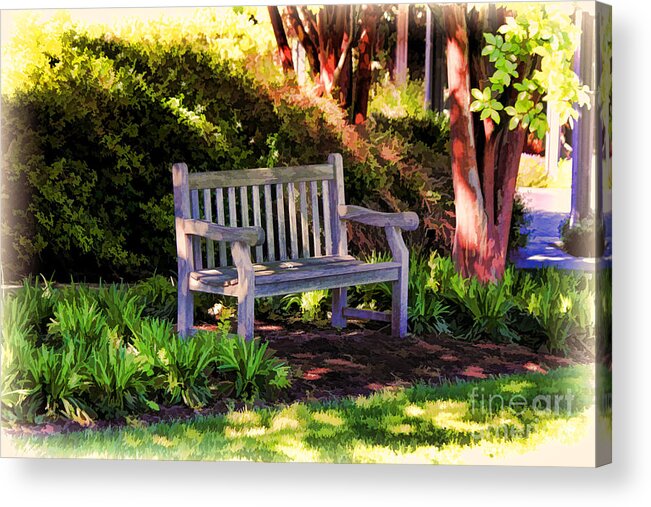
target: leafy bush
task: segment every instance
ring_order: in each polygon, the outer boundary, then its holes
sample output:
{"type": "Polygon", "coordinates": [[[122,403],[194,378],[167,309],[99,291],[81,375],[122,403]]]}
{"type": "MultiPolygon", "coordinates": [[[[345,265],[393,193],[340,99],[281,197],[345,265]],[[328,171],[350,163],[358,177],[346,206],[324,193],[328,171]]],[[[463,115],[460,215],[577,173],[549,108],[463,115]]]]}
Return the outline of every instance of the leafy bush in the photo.
{"type": "Polygon", "coordinates": [[[451,278],[449,289],[446,293],[446,297],[455,302],[462,312],[471,318],[471,324],[464,337],[470,339],[475,339],[482,336],[487,336],[496,341],[503,341],[514,342],[519,341],[520,337],[515,331],[510,317],[515,304],[512,298],[513,278],[512,268],[506,268],[503,279],[499,282],[483,284],[475,278],[466,279],[457,274],[451,278]]]}
{"type": "Polygon", "coordinates": [[[516,194],[514,199],[511,226],[509,238],[509,251],[516,250],[520,248],[524,248],[527,245],[530,232],[528,228],[531,222],[531,216],[529,215],[524,201],[519,194],[516,194]]]}
{"type": "Polygon", "coordinates": [[[233,395],[238,398],[252,400],[263,395],[267,397],[273,396],[274,392],[287,388],[290,384],[289,378],[289,367],[276,358],[266,342],[261,342],[257,339],[247,341],[240,337],[224,337],[218,343],[217,362],[219,363],[218,370],[226,377],[220,384],[220,389],[227,395],[233,395]]]}
{"type": "Polygon", "coordinates": [[[110,419],[139,411],[147,407],[156,411],[159,407],[147,398],[149,391],[153,390],[149,379],[146,373],[142,368],[138,357],[133,350],[127,349],[122,343],[105,340],[92,349],[88,356],[86,368],[88,376],[88,396],[96,408],[97,414],[101,417],[110,419]]]}
{"type": "MultiPolygon", "coordinates": [[[[532,272],[517,271],[511,266],[507,267],[503,281],[484,285],[471,278],[465,278],[458,274],[451,259],[434,253],[427,257],[412,251],[410,261],[408,318],[410,331],[414,333],[445,333],[455,338],[475,340],[481,338],[499,342],[520,342],[535,347],[545,344],[549,350],[562,353],[568,352],[567,342],[570,337],[582,341],[589,349],[594,343],[595,324],[594,305],[594,282],[586,274],[560,271],[551,268],[532,272]]],[[[381,283],[356,287],[350,293],[350,305],[384,311],[391,309],[391,283],[381,283]]],[[[375,254],[367,258],[367,262],[381,262],[389,260],[390,256],[375,254]]],[[[602,304],[608,313],[608,301],[602,304]]]]}
{"type": "Polygon", "coordinates": [[[171,278],[167,278],[160,275],[155,275],[139,282],[132,287],[131,293],[135,295],[143,306],[143,315],[170,320],[174,320],[177,315],[177,290],[171,278]]]}
{"type": "Polygon", "coordinates": [[[560,234],[564,250],[574,256],[585,257],[598,257],[603,255],[605,245],[605,241],[603,225],[596,219],[592,212],[589,215],[581,219],[571,227],[569,218],[562,223],[560,227],[560,234]]]}

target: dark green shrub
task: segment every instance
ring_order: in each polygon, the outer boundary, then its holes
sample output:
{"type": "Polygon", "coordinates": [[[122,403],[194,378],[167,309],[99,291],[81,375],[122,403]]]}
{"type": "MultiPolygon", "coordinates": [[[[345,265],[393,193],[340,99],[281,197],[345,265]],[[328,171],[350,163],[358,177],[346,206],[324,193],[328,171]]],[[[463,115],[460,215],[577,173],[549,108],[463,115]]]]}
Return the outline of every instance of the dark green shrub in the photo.
{"type": "Polygon", "coordinates": [[[514,200],[511,223],[511,227],[509,237],[509,250],[515,250],[520,248],[524,248],[527,244],[530,232],[528,228],[531,222],[531,218],[528,214],[528,211],[524,202],[524,200],[517,193],[514,200]]]}
{"type": "Polygon", "coordinates": [[[582,257],[599,257],[603,255],[605,245],[605,241],[603,225],[595,219],[594,213],[590,213],[589,215],[579,220],[571,228],[569,218],[562,223],[560,227],[560,232],[563,249],[573,256],[582,257]]]}
{"type": "Polygon", "coordinates": [[[159,275],[155,275],[137,283],[130,289],[130,293],[136,296],[143,306],[143,315],[162,319],[175,320],[177,315],[177,288],[173,283],[172,279],[159,275]]]}

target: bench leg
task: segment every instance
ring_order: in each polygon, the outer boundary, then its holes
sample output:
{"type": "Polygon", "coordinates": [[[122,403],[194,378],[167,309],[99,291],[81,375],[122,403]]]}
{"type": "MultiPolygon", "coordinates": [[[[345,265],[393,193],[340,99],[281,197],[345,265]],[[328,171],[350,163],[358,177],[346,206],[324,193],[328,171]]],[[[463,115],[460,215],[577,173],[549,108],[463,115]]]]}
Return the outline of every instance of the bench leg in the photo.
{"type": "Polygon", "coordinates": [[[392,319],[391,323],[392,335],[395,337],[405,337],[408,333],[408,288],[409,266],[409,253],[402,237],[400,229],[396,227],[391,226],[385,228],[389,245],[393,256],[393,260],[401,264],[398,280],[392,283],[392,319]]]}
{"type": "Polygon", "coordinates": [[[392,307],[391,326],[392,336],[397,337],[405,337],[408,333],[407,317],[408,301],[408,282],[407,277],[401,275],[400,279],[392,284],[392,307]]]}
{"type": "Polygon", "coordinates": [[[177,323],[177,331],[181,337],[186,338],[192,334],[194,313],[194,296],[192,292],[187,289],[187,286],[183,289],[179,283],[178,298],[177,323]]]}
{"type": "Polygon", "coordinates": [[[254,336],[254,297],[252,294],[249,294],[238,297],[238,324],[237,333],[248,341],[252,340],[254,336]]]}
{"type": "Polygon", "coordinates": [[[344,308],[347,306],[347,288],[338,288],[332,289],[332,326],[336,328],[345,328],[347,324],[347,320],[343,313],[344,308]]]}

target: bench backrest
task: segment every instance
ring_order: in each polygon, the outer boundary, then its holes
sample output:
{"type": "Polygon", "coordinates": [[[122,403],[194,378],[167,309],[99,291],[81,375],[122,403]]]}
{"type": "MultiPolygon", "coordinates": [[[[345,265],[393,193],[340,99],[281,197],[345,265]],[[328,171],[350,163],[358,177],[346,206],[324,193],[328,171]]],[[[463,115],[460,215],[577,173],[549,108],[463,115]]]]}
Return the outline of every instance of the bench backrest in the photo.
{"type": "MultiPolygon", "coordinates": [[[[337,210],[338,204],[345,204],[342,157],[338,154],[331,154],[325,164],[285,167],[191,173],[181,178],[175,177],[175,208],[177,216],[183,215],[178,202],[182,195],[189,195],[191,215],[181,217],[206,220],[225,226],[259,226],[263,228],[266,236],[264,245],[254,247],[252,258],[254,262],[259,262],[317,257],[325,255],[342,255],[347,253],[347,242],[345,225],[340,221],[337,210]]],[[[232,265],[230,250],[225,243],[194,237],[192,258],[195,270],[220,266],[232,265]]]]}

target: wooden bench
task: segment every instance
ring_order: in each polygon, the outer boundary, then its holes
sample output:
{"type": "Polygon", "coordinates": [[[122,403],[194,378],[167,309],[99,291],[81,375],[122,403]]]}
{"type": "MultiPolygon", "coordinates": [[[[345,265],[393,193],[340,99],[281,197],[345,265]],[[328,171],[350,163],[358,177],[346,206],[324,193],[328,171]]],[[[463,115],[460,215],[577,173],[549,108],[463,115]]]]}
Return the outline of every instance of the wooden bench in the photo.
{"type": "Polygon", "coordinates": [[[291,167],[195,173],[189,173],[185,163],[173,164],[176,239],[178,256],[178,331],[185,337],[193,331],[193,292],[205,292],[238,297],[238,334],[252,340],[254,331],[254,298],[303,292],[319,289],[332,289],[332,326],[345,328],[348,318],[373,319],[390,322],[393,336],[407,335],[407,311],[409,255],[400,230],[416,230],[419,220],[414,212],[384,213],[345,204],[342,156],[331,153],[326,164],[291,167]],[[392,255],[392,261],[372,264],[358,260],[348,254],[346,220],[384,228],[392,255]],[[393,281],[392,314],[347,307],[347,286],[393,281]]]}

